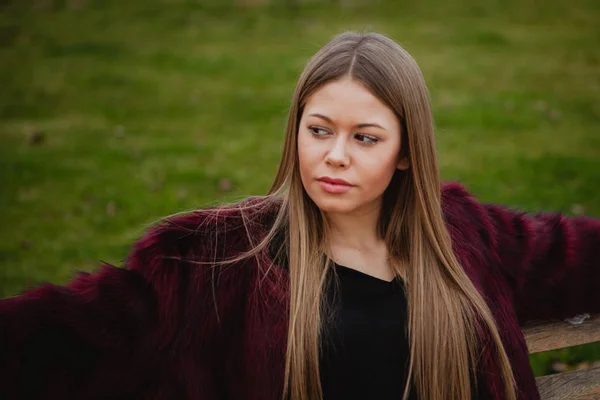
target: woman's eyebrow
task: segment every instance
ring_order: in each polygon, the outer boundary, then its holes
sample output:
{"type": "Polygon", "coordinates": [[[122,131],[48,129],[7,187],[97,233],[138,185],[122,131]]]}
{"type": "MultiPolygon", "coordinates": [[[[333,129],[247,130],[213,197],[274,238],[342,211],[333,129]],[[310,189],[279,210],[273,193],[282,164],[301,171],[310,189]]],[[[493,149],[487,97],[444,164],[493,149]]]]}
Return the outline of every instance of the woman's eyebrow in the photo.
{"type": "MultiPolygon", "coordinates": [[[[359,128],[374,127],[382,129],[388,131],[384,127],[376,123],[361,123],[356,125],[355,124],[354,128],[359,128]]],[[[313,116],[322,119],[331,124],[334,124],[331,118],[328,117],[324,115],[317,113],[312,113],[308,116],[313,116]]]]}

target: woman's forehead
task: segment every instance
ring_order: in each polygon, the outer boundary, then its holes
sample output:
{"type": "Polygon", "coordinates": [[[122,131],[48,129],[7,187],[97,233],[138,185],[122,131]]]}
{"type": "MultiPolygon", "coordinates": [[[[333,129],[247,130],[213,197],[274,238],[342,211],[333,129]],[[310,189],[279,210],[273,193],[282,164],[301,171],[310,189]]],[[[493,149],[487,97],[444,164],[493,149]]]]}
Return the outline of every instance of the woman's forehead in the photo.
{"type": "Polygon", "coordinates": [[[345,79],[340,81],[329,82],[318,89],[308,98],[303,111],[303,118],[312,118],[329,119],[332,124],[342,123],[363,124],[375,124],[383,126],[387,130],[391,129],[398,123],[393,111],[362,84],[355,80],[345,79]]]}

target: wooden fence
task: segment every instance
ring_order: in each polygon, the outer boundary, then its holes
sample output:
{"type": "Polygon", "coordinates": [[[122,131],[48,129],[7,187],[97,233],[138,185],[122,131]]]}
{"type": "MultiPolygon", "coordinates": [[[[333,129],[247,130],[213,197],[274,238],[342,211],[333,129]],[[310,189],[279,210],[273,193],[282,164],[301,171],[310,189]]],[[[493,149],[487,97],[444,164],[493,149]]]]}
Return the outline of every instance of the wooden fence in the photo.
{"type": "MultiPolygon", "coordinates": [[[[528,325],[523,329],[530,354],[596,342],[600,341],[600,315],[596,315],[586,319],[581,323],[575,324],[564,321],[556,322],[545,322],[528,325]]],[[[535,378],[542,400],[550,400],[567,399],[571,400],[580,399],[600,399],[600,367],[595,367],[575,371],[571,371],[535,378]]]]}

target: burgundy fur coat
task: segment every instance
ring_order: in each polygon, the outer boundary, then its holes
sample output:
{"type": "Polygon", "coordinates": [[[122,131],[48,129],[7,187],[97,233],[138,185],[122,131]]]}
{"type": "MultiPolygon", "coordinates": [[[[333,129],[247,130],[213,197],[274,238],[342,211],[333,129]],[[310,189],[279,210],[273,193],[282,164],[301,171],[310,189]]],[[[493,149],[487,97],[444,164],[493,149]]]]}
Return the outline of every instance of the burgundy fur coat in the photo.
{"type": "MultiPolygon", "coordinates": [[[[247,248],[245,232],[234,212],[225,212],[218,220],[194,213],[178,216],[151,229],[134,247],[123,269],[104,264],[95,274],[81,273],[66,287],[44,284],[17,297],[0,300],[0,398],[113,399],[234,399],[279,400],[281,396],[287,335],[288,271],[270,263],[268,254],[223,269],[181,260],[206,260],[231,256],[247,248]]],[[[520,325],[532,319],[566,318],[585,312],[600,313],[600,220],[580,217],[567,218],[558,214],[531,215],[479,203],[458,183],[443,185],[443,209],[456,253],[465,270],[487,301],[495,317],[518,384],[519,399],[539,399],[520,325]]],[[[503,392],[497,361],[491,350],[484,350],[481,366],[487,390],[500,400],[503,392]]],[[[267,215],[255,217],[254,238],[266,233],[267,215]]]]}

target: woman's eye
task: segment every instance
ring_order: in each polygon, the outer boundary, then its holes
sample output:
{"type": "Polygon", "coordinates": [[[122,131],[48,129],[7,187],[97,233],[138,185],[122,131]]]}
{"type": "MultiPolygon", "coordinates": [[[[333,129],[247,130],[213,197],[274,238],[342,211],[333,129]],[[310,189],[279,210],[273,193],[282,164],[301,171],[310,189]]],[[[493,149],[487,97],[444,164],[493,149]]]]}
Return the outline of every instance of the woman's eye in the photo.
{"type": "Polygon", "coordinates": [[[309,129],[314,136],[318,136],[318,137],[327,135],[328,133],[328,131],[324,129],[317,127],[309,127],[309,129]]]}
{"type": "Polygon", "coordinates": [[[365,144],[374,144],[378,142],[379,140],[377,138],[363,134],[357,134],[355,137],[360,141],[365,144]]]}

